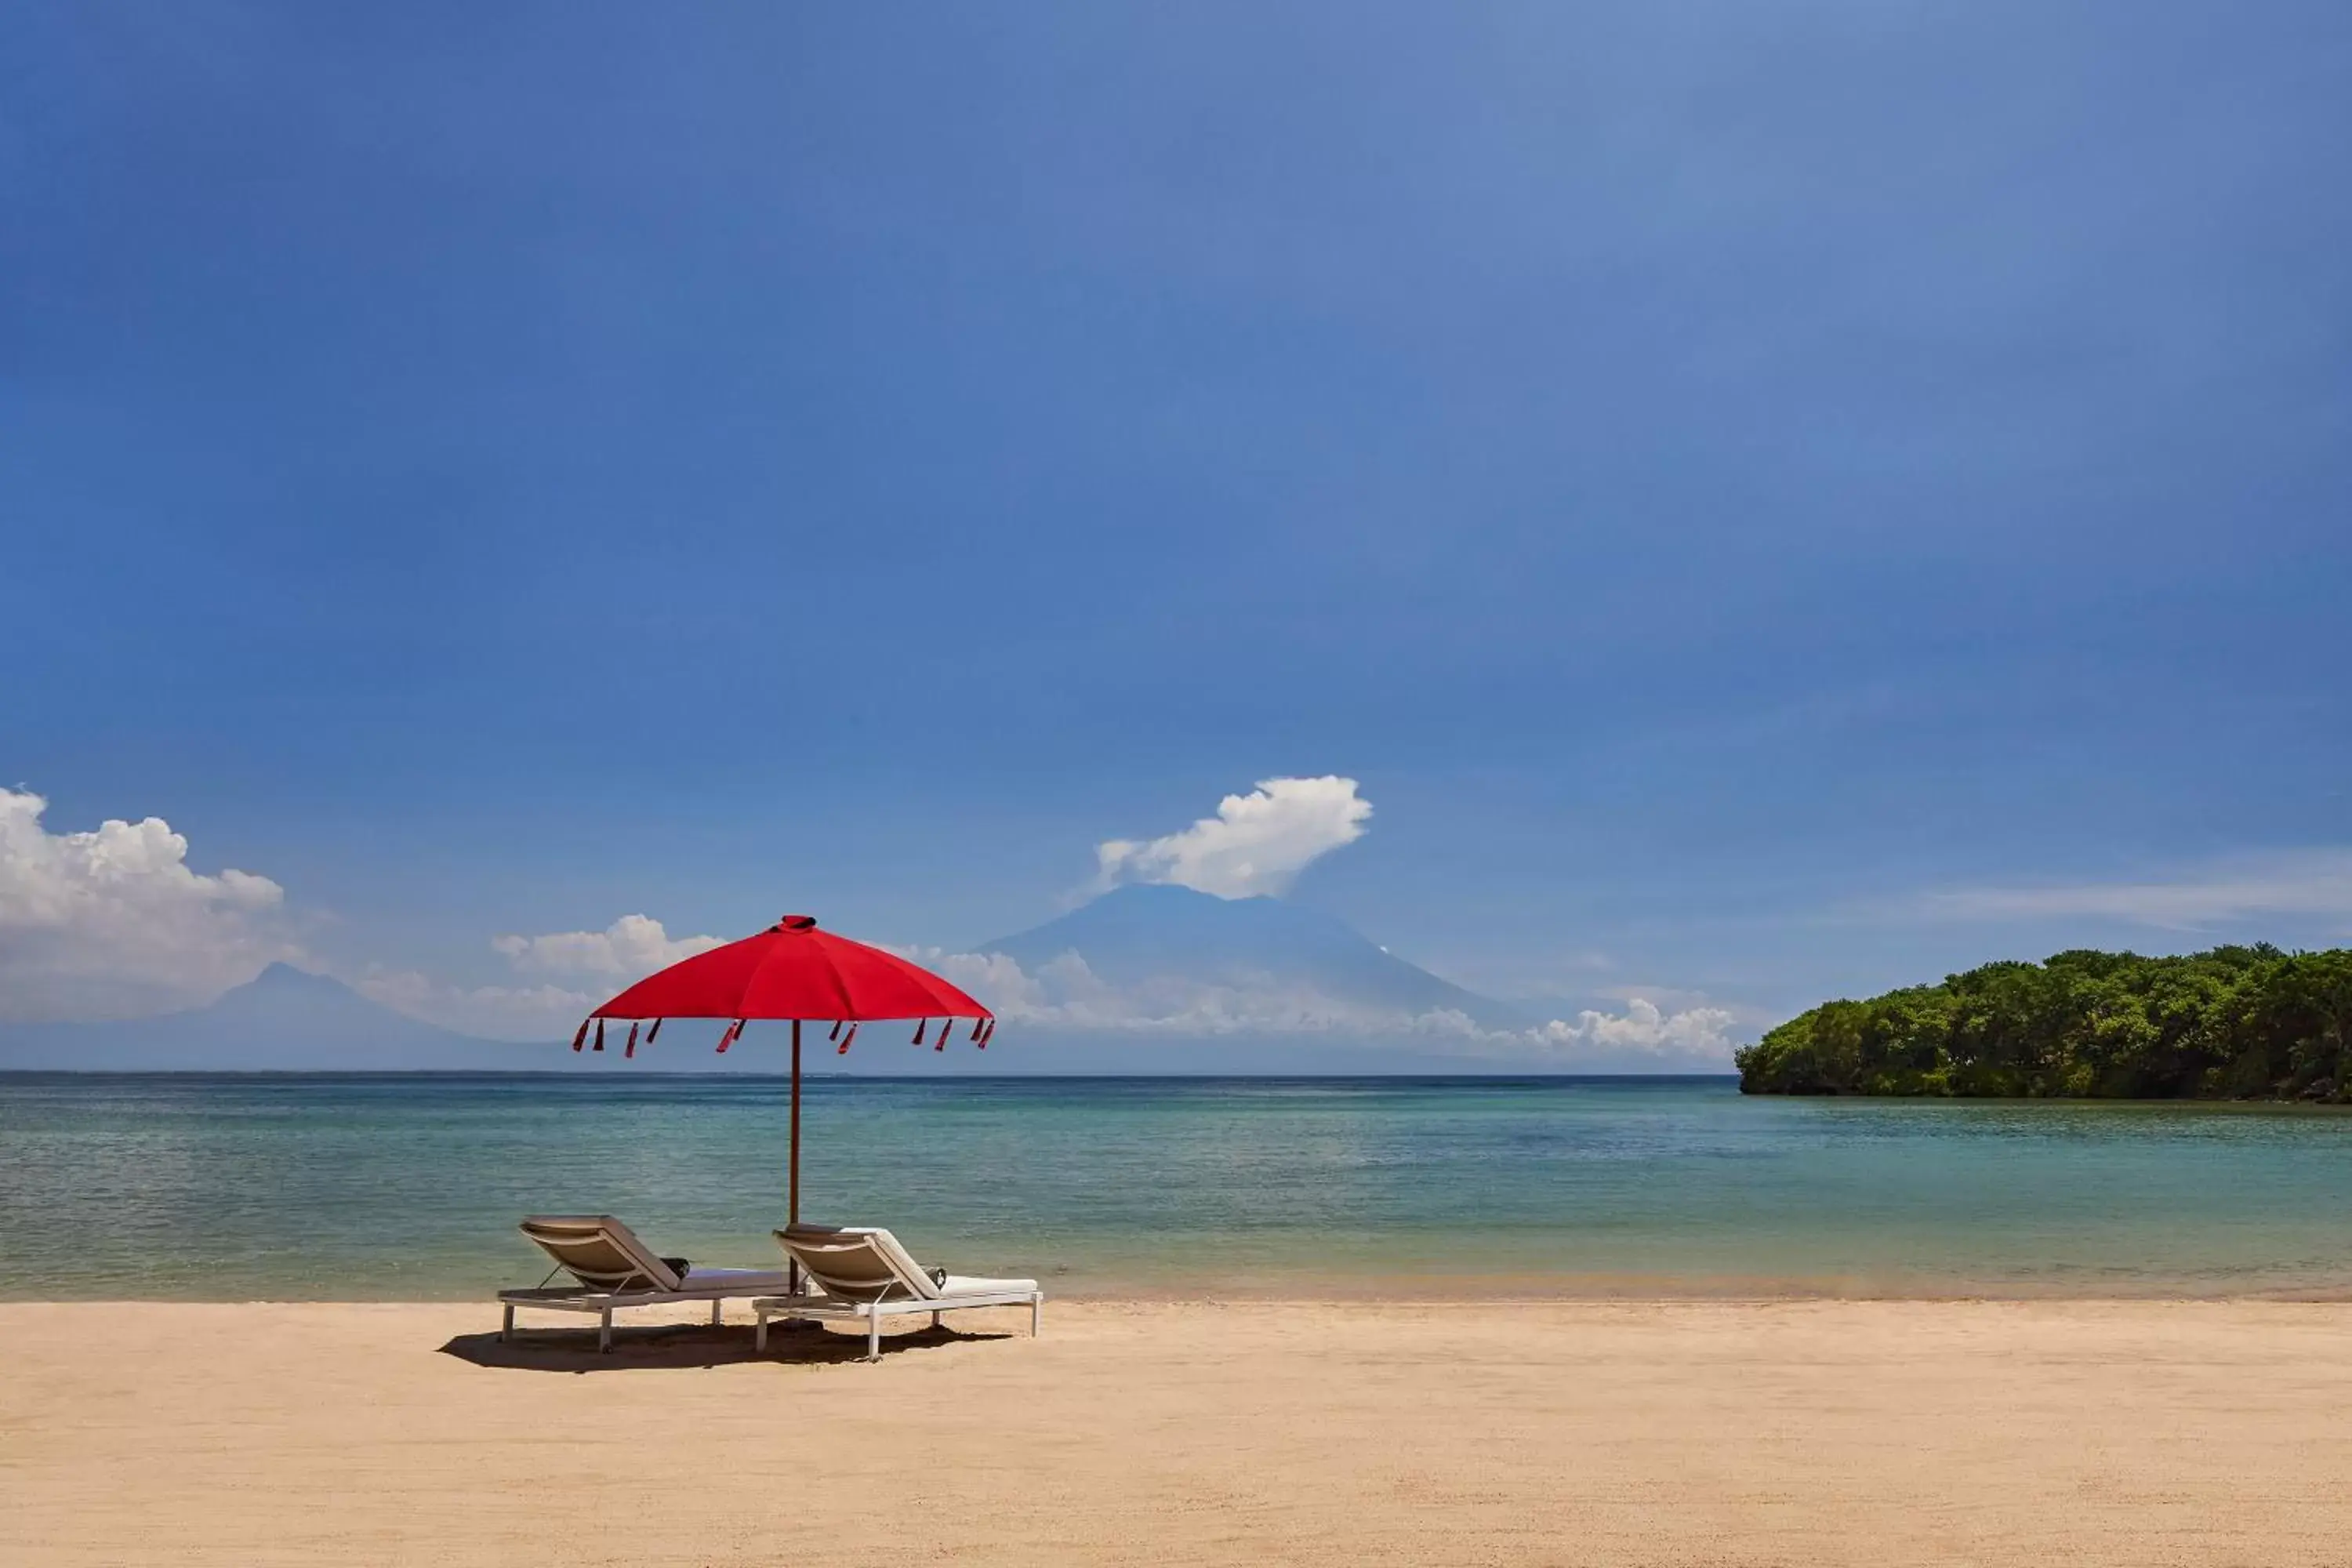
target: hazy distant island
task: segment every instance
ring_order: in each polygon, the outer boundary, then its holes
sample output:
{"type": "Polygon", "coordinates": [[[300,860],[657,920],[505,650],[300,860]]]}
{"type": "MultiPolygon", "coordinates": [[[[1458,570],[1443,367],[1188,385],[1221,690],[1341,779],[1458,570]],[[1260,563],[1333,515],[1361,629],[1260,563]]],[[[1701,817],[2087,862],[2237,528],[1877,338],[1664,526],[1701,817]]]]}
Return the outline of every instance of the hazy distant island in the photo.
{"type": "Polygon", "coordinates": [[[1866,1000],[1829,1002],[1778,1026],[1736,1055],[1742,1091],[1749,1094],[2256,1100],[2352,1102],[2352,949],[2292,953],[2261,943],[2166,958],[2078,950],[2058,953],[2042,963],[2006,961],[1866,1000]]]}

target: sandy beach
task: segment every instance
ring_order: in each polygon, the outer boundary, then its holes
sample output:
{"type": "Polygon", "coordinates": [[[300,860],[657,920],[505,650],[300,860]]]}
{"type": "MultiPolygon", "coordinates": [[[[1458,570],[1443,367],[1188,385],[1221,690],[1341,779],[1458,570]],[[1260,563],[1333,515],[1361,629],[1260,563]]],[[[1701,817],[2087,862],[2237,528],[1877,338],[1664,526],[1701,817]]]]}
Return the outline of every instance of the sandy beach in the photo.
{"type": "Polygon", "coordinates": [[[2342,1563],[2352,1526],[2352,1307],[2294,1302],[1550,1302],[1480,1306],[1397,1303],[1055,1303],[1040,1341],[1019,1336],[1023,1314],[894,1336],[880,1365],[860,1364],[845,1334],[800,1331],[754,1360],[749,1328],[645,1328],[600,1360],[574,1331],[500,1346],[488,1305],[0,1305],[7,1371],[0,1380],[0,1560],[9,1563],[752,1563],[825,1562],[1461,1563],[2342,1563]]]}

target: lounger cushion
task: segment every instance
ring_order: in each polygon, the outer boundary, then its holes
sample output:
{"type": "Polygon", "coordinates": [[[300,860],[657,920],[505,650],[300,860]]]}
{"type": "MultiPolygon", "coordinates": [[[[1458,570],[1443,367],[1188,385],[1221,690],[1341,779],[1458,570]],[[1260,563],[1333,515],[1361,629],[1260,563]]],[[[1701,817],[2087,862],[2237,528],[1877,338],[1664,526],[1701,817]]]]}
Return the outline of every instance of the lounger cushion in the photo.
{"type": "Polygon", "coordinates": [[[782,1270],[730,1268],[691,1266],[688,1259],[656,1258],[624,1223],[611,1215],[540,1215],[522,1221],[522,1231],[576,1279],[584,1291],[630,1295],[673,1295],[752,1294],[790,1289],[788,1277],[782,1270]]]}
{"type": "Polygon", "coordinates": [[[866,1227],[836,1227],[805,1224],[775,1233],[780,1245],[808,1271],[813,1280],[830,1296],[845,1300],[891,1300],[910,1297],[927,1299],[938,1294],[938,1287],[909,1261],[900,1262],[876,1246],[877,1232],[866,1227]]]}
{"type": "Polygon", "coordinates": [[[881,1227],[802,1226],[775,1233],[788,1253],[798,1257],[826,1293],[846,1300],[944,1300],[958,1295],[1033,1294],[1039,1289],[1034,1280],[954,1276],[922,1268],[890,1232],[881,1227]],[[829,1254],[819,1260],[810,1253],[829,1254]]]}
{"type": "Polygon", "coordinates": [[[688,1271],[682,1282],[682,1289],[688,1292],[719,1289],[734,1292],[788,1289],[790,1278],[785,1271],[696,1267],[688,1271]]]}
{"type": "Polygon", "coordinates": [[[1034,1294],[1038,1289],[1036,1280],[1024,1279],[999,1279],[957,1276],[950,1274],[946,1277],[940,1287],[942,1299],[961,1295],[1002,1294],[1034,1294]]]}
{"type": "Polygon", "coordinates": [[[679,1277],[667,1261],[651,1253],[628,1227],[614,1215],[535,1215],[523,1219],[520,1227],[526,1236],[587,1288],[606,1289],[647,1289],[667,1291],[677,1289],[679,1277]]]}

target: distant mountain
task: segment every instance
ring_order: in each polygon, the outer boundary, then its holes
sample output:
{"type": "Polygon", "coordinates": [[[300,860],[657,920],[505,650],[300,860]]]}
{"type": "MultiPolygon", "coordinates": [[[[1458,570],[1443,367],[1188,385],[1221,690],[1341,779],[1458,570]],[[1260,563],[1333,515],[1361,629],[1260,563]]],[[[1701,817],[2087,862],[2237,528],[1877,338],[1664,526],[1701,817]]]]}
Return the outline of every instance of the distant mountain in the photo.
{"type": "Polygon", "coordinates": [[[410,1019],[361,995],[336,980],[274,963],[253,981],[231,990],[206,1007],[141,1019],[99,1023],[0,1026],[0,1068],[104,1070],[539,1070],[569,1067],[572,1058],[559,1044],[531,1045],[477,1039],[410,1019]]]}
{"type": "Polygon", "coordinates": [[[1094,977],[1123,990],[1166,993],[1178,986],[1224,987],[1239,992],[1313,996],[1348,1012],[1410,1016],[1446,1011],[1460,1012],[1486,1028],[1520,1028],[1533,1021],[1517,1009],[1465,990],[1389,952],[1335,917],[1265,896],[1230,900],[1174,885],[1131,885],[1114,889],[1065,916],[983,947],[1011,958],[1034,975],[1065,954],[1076,953],[1094,977]]]}

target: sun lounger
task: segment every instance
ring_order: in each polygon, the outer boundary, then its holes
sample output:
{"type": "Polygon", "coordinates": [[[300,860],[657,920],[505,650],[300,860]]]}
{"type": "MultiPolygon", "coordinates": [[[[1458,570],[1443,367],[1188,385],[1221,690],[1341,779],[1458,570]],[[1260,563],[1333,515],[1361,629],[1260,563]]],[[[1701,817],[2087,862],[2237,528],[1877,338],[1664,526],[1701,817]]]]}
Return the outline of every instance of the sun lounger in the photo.
{"type": "Polygon", "coordinates": [[[652,1253],[626,1226],[612,1215],[531,1216],[520,1222],[520,1230],[555,1262],[555,1272],[569,1272],[575,1285],[499,1291],[504,1310],[501,1341],[514,1335],[516,1308],[595,1314],[599,1317],[599,1351],[610,1351],[613,1314],[616,1310],[684,1302],[709,1302],[712,1324],[719,1323],[723,1300],[771,1294],[793,1289],[785,1271],[719,1268],[691,1266],[683,1258],[665,1259],[652,1253]]]}
{"type": "Polygon", "coordinates": [[[775,1232],[779,1244],[823,1291],[822,1296],[761,1299],[752,1303],[756,1320],[755,1348],[763,1351],[770,1317],[864,1321],[868,1331],[867,1360],[878,1360],[882,1321],[887,1317],[929,1312],[936,1327],[944,1312],[970,1308],[1027,1305],[1032,1310],[1032,1337],[1039,1331],[1044,1294],[1034,1279],[987,1279],[931,1274],[918,1265],[888,1229],[801,1226],[775,1232]]]}

